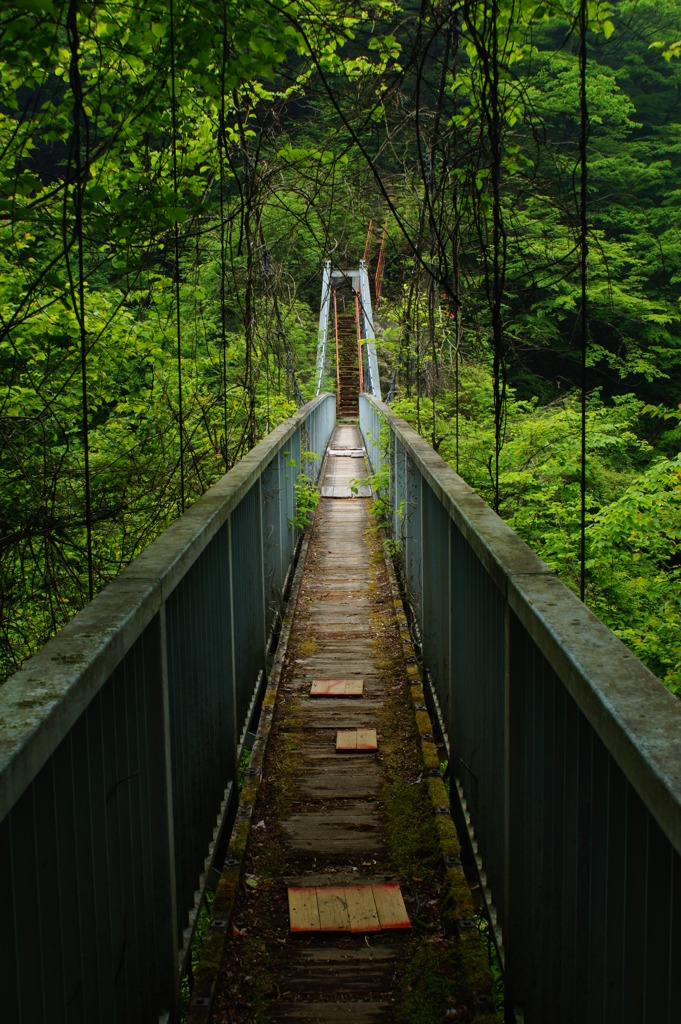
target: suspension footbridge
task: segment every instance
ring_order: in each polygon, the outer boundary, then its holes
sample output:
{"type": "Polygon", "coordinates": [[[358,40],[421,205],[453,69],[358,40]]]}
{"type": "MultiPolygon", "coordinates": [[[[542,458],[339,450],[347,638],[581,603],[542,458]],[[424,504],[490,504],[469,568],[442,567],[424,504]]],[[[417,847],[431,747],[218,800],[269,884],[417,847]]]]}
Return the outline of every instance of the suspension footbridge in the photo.
{"type": "Polygon", "coordinates": [[[413,430],[382,402],[375,340],[381,257],[372,276],[367,252],[355,269],[324,267],[315,398],[268,435],[6,683],[0,692],[0,889],[5,940],[1,966],[4,1019],[23,1022],[195,1020],[493,1020],[495,1011],[475,915],[483,916],[504,977],[506,1020],[676,1023],[681,1017],[681,860],[681,707],[659,682],[413,430]],[[315,484],[322,494],[313,524],[302,535],[295,495],[315,484]],[[370,517],[371,485],[380,489],[393,563],[370,517]],[[181,981],[189,976],[188,995],[181,1009],[181,981]]]}

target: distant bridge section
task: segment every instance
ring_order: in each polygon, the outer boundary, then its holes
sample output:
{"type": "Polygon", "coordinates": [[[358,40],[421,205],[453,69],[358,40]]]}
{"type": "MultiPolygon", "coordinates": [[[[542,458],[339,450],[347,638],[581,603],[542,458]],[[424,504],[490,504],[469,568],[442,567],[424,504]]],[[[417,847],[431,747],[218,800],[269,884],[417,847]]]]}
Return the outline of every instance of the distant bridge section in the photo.
{"type": "MultiPolygon", "coordinates": [[[[326,261],[323,272],[315,377],[318,396],[331,379],[341,375],[340,363],[347,362],[338,346],[339,322],[337,307],[332,294],[337,286],[349,285],[354,296],[353,303],[357,308],[357,353],[352,353],[357,377],[361,382],[361,390],[379,399],[381,395],[370,285],[366,260],[361,260],[358,268],[347,270],[332,270],[331,261],[326,261]],[[334,353],[336,366],[333,373],[334,353]]],[[[337,402],[341,406],[340,394],[337,402]]]]}

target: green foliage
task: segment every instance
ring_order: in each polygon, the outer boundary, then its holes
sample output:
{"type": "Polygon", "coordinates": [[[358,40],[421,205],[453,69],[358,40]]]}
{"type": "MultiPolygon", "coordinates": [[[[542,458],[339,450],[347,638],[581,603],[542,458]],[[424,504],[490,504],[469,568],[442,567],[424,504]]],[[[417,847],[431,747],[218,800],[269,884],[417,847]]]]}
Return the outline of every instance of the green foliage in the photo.
{"type": "MultiPolygon", "coordinates": [[[[215,893],[207,889],[199,910],[192,942],[191,955],[191,975],[197,968],[200,962],[203,945],[210,925],[212,908],[215,893]]],[[[186,1022],[189,1018],[189,1013],[192,991],[191,976],[187,974],[181,981],[180,990],[180,1007],[181,1021],[186,1022]]]]}
{"type": "MultiPolygon", "coordinates": [[[[377,527],[386,533],[385,545],[389,554],[395,556],[401,549],[401,537],[393,535],[393,513],[390,506],[389,483],[390,476],[389,463],[390,440],[391,434],[387,424],[382,420],[380,429],[379,444],[379,466],[366,478],[353,478],[350,482],[350,489],[356,494],[361,486],[368,483],[371,487],[374,496],[370,508],[377,527]]],[[[401,523],[404,517],[404,502],[402,500],[395,514],[401,523]]]]}
{"type": "MultiPolygon", "coordinates": [[[[315,452],[305,451],[301,453],[301,469],[297,474],[294,486],[295,492],[295,513],[291,520],[292,524],[303,532],[312,521],[321,496],[319,489],[311,480],[308,474],[308,468],[318,457],[315,452]]],[[[296,467],[295,459],[290,459],[289,465],[296,467]]]]}
{"type": "MultiPolygon", "coordinates": [[[[67,31],[67,7],[50,3],[13,3],[0,14],[0,673],[4,678],[84,604],[88,594],[86,539],[77,213],[82,209],[84,322],[91,492],[94,590],[100,589],[265,433],[295,410],[294,382],[306,398],[312,397],[319,269],[330,233],[345,238],[347,209],[329,212],[318,193],[350,159],[338,143],[308,145],[294,122],[277,134],[278,112],[302,93],[309,80],[308,38],[322,51],[339,52],[368,12],[334,26],[323,9],[290,8],[287,17],[271,6],[219,0],[176,6],[172,54],[169,9],[85,1],[77,4],[77,36],[67,31]],[[76,175],[75,122],[80,128],[80,176],[76,175]],[[77,79],[82,87],[82,110],[72,87],[77,79]],[[296,148],[310,153],[303,169],[296,148]]],[[[375,67],[388,59],[377,52],[375,67]]]]}
{"type": "MultiPolygon", "coordinates": [[[[594,393],[587,410],[587,603],[675,693],[681,691],[681,456],[660,456],[645,435],[650,431],[651,409],[633,395],[622,396],[606,404],[594,393]]],[[[501,516],[575,592],[579,592],[581,415],[573,393],[542,407],[536,400],[522,401],[510,390],[508,398],[505,442],[501,457],[501,516]]],[[[479,363],[465,366],[460,383],[459,453],[461,475],[490,502],[493,495],[489,456],[494,440],[490,370],[479,363]]],[[[439,451],[449,461],[454,462],[453,395],[441,396],[436,429],[439,451]]],[[[395,404],[395,412],[415,424],[415,400],[403,398],[395,404]]],[[[654,409],[657,419],[669,416],[669,411],[654,409]]],[[[426,420],[432,403],[422,398],[426,420]]]]}
{"type": "MultiPolygon", "coordinates": [[[[581,506],[581,416],[576,390],[580,382],[580,74],[574,3],[499,4],[497,22],[485,19],[485,5],[456,7],[458,47],[442,94],[435,69],[425,62],[414,87],[423,122],[447,123],[436,139],[422,129],[420,164],[394,202],[411,247],[394,242],[408,269],[380,305],[383,377],[393,379],[395,411],[409,420],[491,505],[498,499],[500,513],[572,589],[579,590],[581,506]],[[430,273],[438,275],[438,294],[433,296],[430,273]]],[[[681,11],[677,3],[630,2],[588,5],[587,146],[588,307],[586,444],[587,448],[587,602],[675,692],[681,683],[678,520],[679,403],[681,399],[680,240],[678,173],[681,162],[681,66],[670,60],[681,32],[681,11]]]]}
{"type": "Polygon", "coordinates": [[[492,993],[499,1020],[504,1020],[505,998],[503,971],[492,933],[492,929],[488,918],[482,909],[477,909],[475,915],[475,923],[480,936],[486,944],[492,978],[492,993]]]}
{"type": "Polygon", "coordinates": [[[618,498],[595,513],[590,524],[589,567],[594,583],[593,607],[596,612],[675,693],[681,694],[681,455],[673,459],[656,458],[644,472],[637,475],[618,498]]]}
{"type": "MultiPolygon", "coordinates": [[[[63,7],[47,1],[12,3],[0,15],[0,670],[9,673],[86,601],[87,581],[77,213],[82,212],[84,321],[95,590],[107,582],[267,431],[313,394],[320,266],[331,253],[336,267],[356,266],[370,217],[377,217],[375,176],[380,176],[400,225],[391,225],[387,285],[379,310],[381,375],[395,381],[399,408],[488,500],[494,500],[494,447],[499,441],[501,513],[572,586],[576,585],[579,529],[578,414],[572,390],[579,377],[579,65],[573,0],[496,4],[454,4],[445,19],[439,7],[377,0],[362,8],[191,0],[176,9],[171,54],[170,10],[83,0],[78,4],[76,41],[63,7]],[[503,380],[494,411],[492,349],[503,380]],[[75,123],[80,127],[80,175],[76,174],[75,123]],[[81,79],[82,110],[72,86],[81,79]]],[[[678,412],[681,395],[681,208],[678,175],[681,159],[681,12],[674,0],[593,1],[588,6],[588,435],[589,603],[673,688],[678,686],[678,412]]],[[[300,467],[295,520],[302,528],[313,512],[316,491],[300,467]]],[[[378,522],[387,523],[385,473],[372,478],[378,522]]]]}

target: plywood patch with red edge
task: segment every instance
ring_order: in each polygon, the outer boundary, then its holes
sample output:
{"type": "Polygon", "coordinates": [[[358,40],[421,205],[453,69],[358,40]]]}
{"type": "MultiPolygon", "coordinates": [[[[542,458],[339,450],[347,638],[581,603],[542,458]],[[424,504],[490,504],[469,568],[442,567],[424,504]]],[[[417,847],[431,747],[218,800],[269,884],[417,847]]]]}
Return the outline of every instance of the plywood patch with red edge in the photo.
{"type": "Polygon", "coordinates": [[[336,751],[345,753],[350,752],[368,752],[377,750],[377,736],[376,729],[370,728],[354,729],[338,730],[336,740],[336,751]]]}
{"type": "Polygon", "coordinates": [[[382,930],[411,928],[399,884],[393,883],[374,886],[372,888],[380,925],[382,930]]]}
{"type": "Polygon", "coordinates": [[[368,933],[386,930],[401,930],[412,928],[398,883],[370,885],[307,887],[289,887],[288,894],[290,929],[291,933],[347,932],[356,933],[368,933]]]}
{"type": "Polygon", "coordinates": [[[320,920],[316,889],[302,888],[288,888],[288,895],[290,926],[291,932],[311,932],[320,931],[320,920]]]}
{"type": "Polygon", "coordinates": [[[314,679],[311,686],[310,695],[316,697],[326,696],[331,697],[358,697],[363,695],[364,679],[331,679],[327,680],[321,679],[314,679]]]}

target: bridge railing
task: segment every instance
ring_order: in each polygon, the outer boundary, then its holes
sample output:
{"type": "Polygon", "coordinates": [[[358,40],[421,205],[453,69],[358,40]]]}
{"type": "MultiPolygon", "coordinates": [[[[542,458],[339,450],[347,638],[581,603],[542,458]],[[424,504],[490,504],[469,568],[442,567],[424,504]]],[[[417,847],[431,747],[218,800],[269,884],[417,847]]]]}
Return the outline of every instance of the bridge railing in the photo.
{"type": "Polygon", "coordinates": [[[482,882],[490,885],[502,930],[507,1001],[523,1009],[525,1022],[606,1021],[673,1024],[681,1018],[681,704],[409,426],[381,403],[360,395],[360,423],[373,469],[383,468],[395,539],[399,540],[405,581],[419,630],[424,664],[432,680],[447,738],[452,776],[467,806],[482,862],[482,882]]]}
{"type": "Polygon", "coordinates": [[[317,352],[315,373],[316,379],[316,395],[320,395],[323,387],[328,354],[328,337],[330,317],[331,283],[332,279],[331,260],[326,260],[324,266],[323,273],[319,323],[317,352]]]}
{"type": "MultiPolygon", "coordinates": [[[[0,898],[3,944],[0,971],[3,1019],[10,1021],[146,1022],[177,1011],[179,968],[184,959],[199,893],[215,849],[220,824],[237,794],[237,768],[257,696],[266,672],[266,647],[294,557],[299,530],[291,522],[295,512],[295,481],[306,451],[324,452],[335,421],[335,396],[324,394],[271,433],[146,550],[12,678],[0,688],[0,898]]],[[[308,461],[303,469],[314,478],[322,460],[308,461]]]]}
{"type": "Polygon", "coordinates": [[[377,358],[370,288],[367,267],[365,261],[360,261],[359,272],[360,298],[363,321],[363,332],[365,340],[367,371],[364,375],[364,384],[368,393],[380,399],[381,395],[380,382],[377,358]]]}

